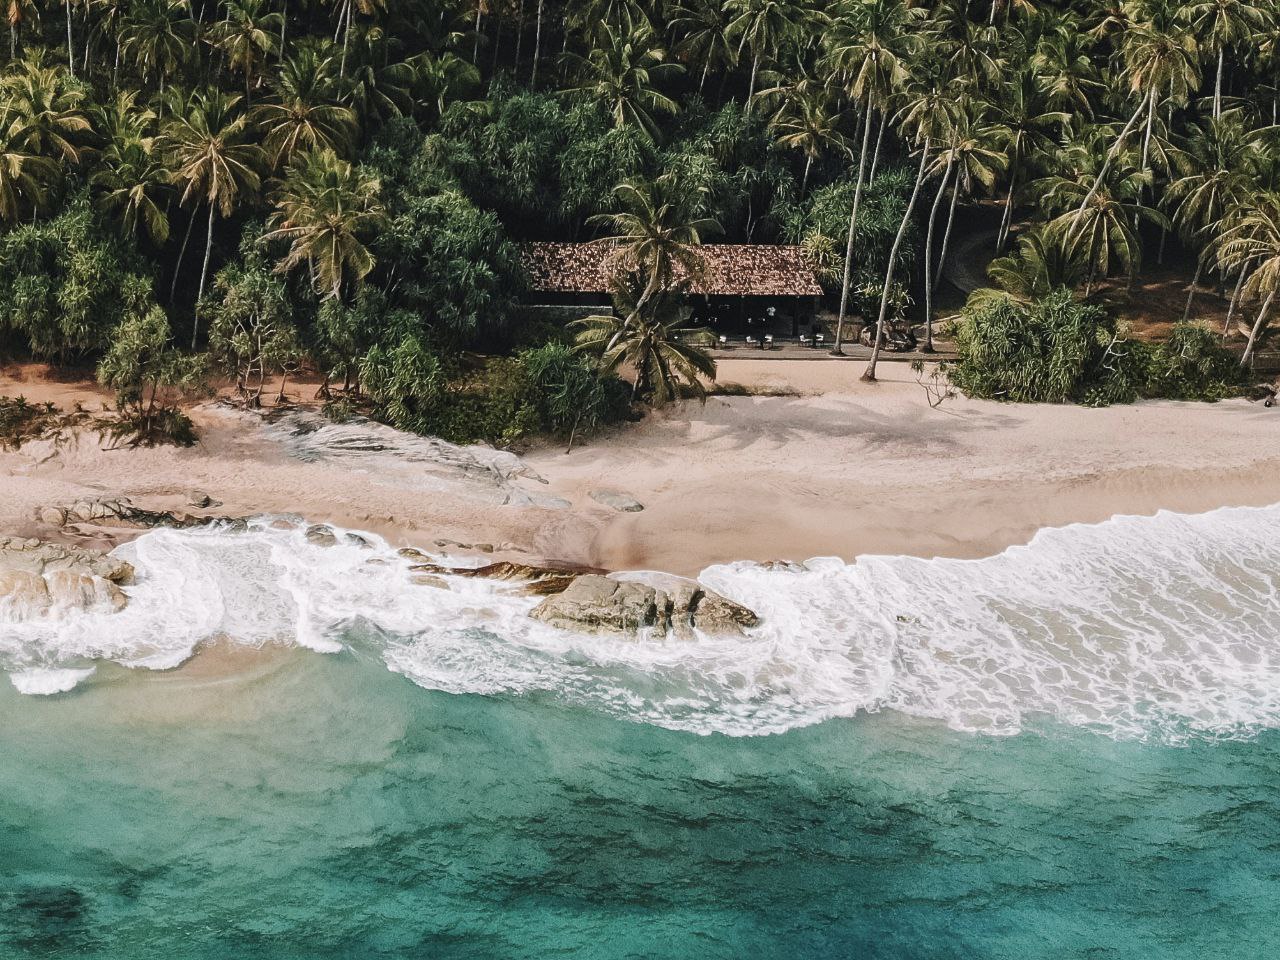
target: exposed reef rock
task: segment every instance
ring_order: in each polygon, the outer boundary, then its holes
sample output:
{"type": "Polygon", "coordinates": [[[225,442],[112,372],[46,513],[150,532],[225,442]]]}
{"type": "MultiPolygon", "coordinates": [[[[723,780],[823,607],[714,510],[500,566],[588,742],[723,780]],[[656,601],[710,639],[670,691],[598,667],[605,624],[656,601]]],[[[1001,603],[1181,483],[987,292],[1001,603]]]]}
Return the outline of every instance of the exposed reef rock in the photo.
{"type": "Polygon", "coordinates": [[[712,635],[742,634],[743,630],[760,623],[754,612],[693,582],[672,578],[659,584],[589,574],[578,577],[563,591],[547,598],[530,613],[534,618],[560,628],[611,632],[632,633],[642,628],[654,628],[663,632],[670,630],[680,639],[692,639],[695,631],[712,635]]]}
{"type": "Polygon", "coordinates": [[[0,537],[0,616],[6,619],[23,620],[46,615],[53,611],[105,608],[118,611],[126,605],[127,599],[120,586],[132,582],[134,572],[131,565],[107,555],[31,538],[0,537]]]}

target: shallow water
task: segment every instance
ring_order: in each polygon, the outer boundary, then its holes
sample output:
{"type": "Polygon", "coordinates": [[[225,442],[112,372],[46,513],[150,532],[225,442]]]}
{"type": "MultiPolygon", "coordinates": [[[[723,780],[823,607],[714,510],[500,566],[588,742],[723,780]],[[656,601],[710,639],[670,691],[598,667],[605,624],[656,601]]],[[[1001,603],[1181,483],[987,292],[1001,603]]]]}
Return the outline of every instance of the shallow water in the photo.
{"type": "Polygon", "coordinates": [[[451,592],[408,586],[406,566],[382,545],[311,549],[298,532],[263,528],[246,536],[156,532],[125,549],[141,573],[127,612],[0,626],[0,746],[0,957],[184,958],[545,957],[1068,957],[1269,958],[1280,954],[1280,608],[1280,510],[1271,508],[1047,530],[1030,546],[978,563],[881,558],[774,571],[746,564],[707,571],[706,582],[763,610],[767,625],[746,641],[604,641],[571,637],[528,624],[528,600],[502,588],[460,581],[451,592]],[[172,670],[214,635],[224,638],[172,670]]]}

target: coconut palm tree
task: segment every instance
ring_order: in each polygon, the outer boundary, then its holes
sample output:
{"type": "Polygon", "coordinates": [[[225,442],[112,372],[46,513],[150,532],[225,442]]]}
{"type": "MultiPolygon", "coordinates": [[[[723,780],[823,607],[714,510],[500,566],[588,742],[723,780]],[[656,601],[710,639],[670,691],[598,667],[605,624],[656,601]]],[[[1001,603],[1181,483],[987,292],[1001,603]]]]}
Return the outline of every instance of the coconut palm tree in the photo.
{"type": "Polygon", "coordinates": [[[721,0],[680,0],[671,11],[669,25],[672,36],[676,38],[673,51],[686,64],[702,64],[697,91],[700,96],[703,92],[709,72],[713,69],[727,72],[737,64],[736,50],[729,37],[730,12],[721,0]]]}
{"type": "MultiPolygon", "coordinates": [[[[1237,119],[1229,117],[1222,119],[1211,119],[1202,125],[1194,126],[1172,157],[1178,176],[1168,185],[1164,199],[1173,209],[1175,219],[1187,243],[1194,244],[1227,219],[1228,214],[1243,203],[1252,185],[1250,174],[1255,169],[1260,144],[1256,136],[1247,131],[1237,119]]],[[[1200,255],[1188,291],[1183,319],[1189,318],[1194,295],[1206,263],[1206,257],[1200,255]]]]}
{"type": "Polygon", "coordinates": [[[1068,147],[1061,153],[1062,167],[1061,172],[1036,182],[1034,189],[1042,195],[1045,209],[1064,211],[1048,224],[1048,229],[1062,232],[1074,255],[1079,256],[1087,271],[1085,290],[1087,296],[1096,280],[1108,276],[1114,266],[1122,268],[1132,282],[1141,263],[1142,247],[1138,226],[1142,219],[1167,228],[1170,223],[1164,214],[1141,203],[1142,192],[1151,182],[1151,172],[1138,170],[1131,153],[1122,154],[1117,160],[1105,155],[1098,163],[1102,133],[1068,147]],[[1104,172],[1100,180],[1093,172],[1099,168],[1104,172]]]}
{"type": "Polygon", "coordinates": [[[340,298],[345,285],[356,286],[373,270],[376,260],[363,239],[387,219],[379,197],[380,185],[375,177],[337,156],[332,150],[324,149],[296,156],[275,196],[276,208],[263,241],[281,238],[292,241],[287,254],[277,267],[277,272],[286,273],[305,263],[314,289],[325,299],[340,298]]]}
{"type": "Polygon", "coordinates": [[[842,354],[843,331],[850,294],[854,238],[861,196],[866,176],[866,163],[873,117],[878,112],[883,113],[890,97],[905,85],[908,75],[905,58],[919,47],[918,38],[909,31],[910,25],[920,19],[919,13],[898,0],[849,0],[837,6],[829,29],[825,32],[826,56],[824,62],[848,97],[861,108],[863,131],[857,164],[858,169],[847,237],[840,306],[833,353],[842,354]]]}
{"type": "Polygon", "coordinates": [[[111,104],[99,111],[98,127],[107,138],[98,158],[99,165],[88,180],[98,208],[114,217],[125,235],[135,237],[142,229],[157,247],[163,246],[169,235],[168,201],[171,195],[168,173],[156,144],[156,139],[149,132],[156,119],[153,110],[136,108],[136,91],[118,94],[111,104]]]}
{"type": "Polygon", "coordinates": [[[755,92],[757,76],[762,56],[766,54],[775,55],[786,43],[789,38],[817,25],[817,13],[806,4],[797,0],[726,0],[724,7],[731,19],[726,28],[726,37],[730,42],[737,40],[736,58],[740,59],[744,50],[751,50],[752,64],[746,104],[749,110],[755,92]]]}
{"type": "Polygon", "coordinates": [[[59,180],[61,171],[57,161],[33,148],[33,134],[28,127],[26,119],[4,100],[0,100],[0,222],[12,223],[29,210],[37,209],[43,205],[50,189],[59,180]]]}
{"type": "Polygon", "coordinates": [[[214,46],[226,55],[227,65],[231,70],[243,72],[246,103],[250,101],[256,72],[277,48],[276,36],[283,22],[281,13],[269,11],[268,0],[226,0],[226,13],[223,20],[214,25],[212,35],[214,46]]]}
{"type": "Polygon", "coordinates": [[[961,195],[972,199],[979,187],[989,192],[1007,166],[1007,158],[1000,148],[1000,130],[988,120],[989,106],[965,96],[957,103],[954,117],[942,139],[936,163],[952,172],[949,209],[933,284],[935,294],[945,263],[958,200],[961,195]]]}
{"type": "Polygon", "coordinates": [[[652,141],[660,137],[655,115],[676,113],[676,102],[660,91],[659,84],[682,73],[680,65],[670,61],[647,21],[641,21],[629,30],[617,28],[607,22],[600,24],[597,43],[585,57],[573,53],[566,55],[578,77],[578,84],[566,93],[596,100],[605,106],[616,127],[636,126],[652,141]]]}
{"type": "Polygon", "coordinates": [[[138,0],[129,12],[120,32],[120,54],[136,64],[145,81],[157,83],[159,90],[163,96],[167,78],[173,75],[186,61],[195,45],[195,23],[183,14],[183,3],[179,0],[138,0]]]}
{"type": "Polygon", "coordinates": [[[997,254],[1003,250],[1008,236],[1019,183],[1034,158],[1049,154],[1054,148],[1057,137],[1069,126],[1071,119],[1069,113],[1048,109],[1039,81],[1031,70],[1023,70],[1001,89],[994,101],[995,117],[994,131],[997,143],[1005,155],[1008,175],[1008,184],[1004,213],[996,244],[997,254]]]}
{"type": "Polygon", "coordinates": [[[715,380],[717,366],[707,351],[713,341],[709,330],[689,326],[689,310],[679,304],[679,290],[664,290],[655,295],[649,294],[649,283],[642,274],[626,274],[616,280],[614,286],[615,313],[588,317],[573,324],[577,331],[575,350],[595,356],[601,373],[611,373],[625,367],[635,371],[632,396],[648,398],[654,405],[661,405],[681,396],[683,385],[701,399],[706,398],[702,379],[715,380]]]}
{"type": "Polygon", "coordinates": [[[1098,70],[1092,55],[1092,43],[1076,22],[1072,21],[1045,33],[1038,41],[1030,64],[1044,92],[1046,105],[1049,109],[1061,111],[1089,120],[1093,118],[1094,100],[1105,88],[1098,78],[1098,70]]]}
{"type": "Polygon", "coordinates": [[[1244,299],[1261,300],[1261,307],[1251,330],[1240,362],[1242,367],[1249,367],[1280,287],[1280,193],[1270,190],[1253,195],[1219,243],[1219,260],[1228,271],[1251,269],[1241,291],[1244,299]]]}
{"type": "MultiPolygon", "coordinates": [[[[231,214],[242,194],[256,192],[260,185],[260,171],[266,162],[262,148],[251,142],[245,115],[239,110],[241,97],[214,91],[204,95],[194,95],[187,113],[169,123],[164,132],[162,144],[172,163],[171,182],[181,188],[181,203],[193,206],[204,204],[208,206],[206,245],[196,303],[203,298],[212,248],[215,219],[219,215],[226,217],[231,214]]],[[[198,319],[193,332],[193,349],[198,332],[198,319]]]]}
{"type": "Polygon", "coordinates": [[[292,55],[280,65],[278,76],[272,83],[270,97],[253,108],[251,119],[263,136],[263,145],[274,168],[279,169],[287,165],[297,152],[330,149],[342,156],[349,155],[355,144],[358,128],[354,110],[338,102],[337,60],[333,50],[325,41],[321,44],[306,42],[296,44],[292,55]]]}
{"type": "Polygon", "coordinates": [[[0,81],[0,93],[25,131],[25,143],[30,149],[70,164],[79,164],[84,148],[92,133],[91,123],[83,108],[86,97],[82,88],[70,82],[67,74],[59,67],[42,67],[33,61],[26,61],[0,81]]]}
{"type": "Polygon", "coordinates": [[[1191,4],[1186,12],[1192,30],[1206,53],[1216,59],[1212,117],[1216,120],[1222,115],[1222,91],[1226,51],[1245,49],[1253,37],[1275,28],[1275,12],[1273,4],[1260,5],[1244,0],[1200,0],[1191,4]]]}
{"type": "MultiPolygon", "coordinates": [[[[1075,289],[1085,282],[1087,272],[1073,245],[1063,231],[1049,230],[1042,226],[1019,235],[1015,250],[1008,255],[994,259],[989,266],[987,273],[1002,297],[1009,297],[1023,304],[1041,300],[1058,288],[1075,289]]],[[[990,288],[981,288],[970,295],[969,304],[977,304],[989,299],[996,293],[990,288]]]]}
{"type": "Polygon", "coordinates": [[[672,174],[666,174],[651,182],[625,181],[616,188],[615,197],[622,209],[618,212],[594,216],[589,222],[605,227],[606,234],[602,241],[617,245],[611,261],[617,274],[634,274],[643,278],[644,283],[634,300],[636,311],[643,311],[654,296],[673,287],[679,275],[696,276],[702,269],[702,261],[695,248],[709,230],[719,229],[713,220],[689,215],[680,186],[672,174]]]}
{"type": "Polygon", "coordinates": [[[780,104],[769,123],[780,146],[801,152],[805,158],[800,191],[801,197],[805,196],[813,163],[829,148],[847,152],[849,147],[841,128],[845,118],[830,90],[806,76],[792,85],[760,91],[761,98],[777,93],[780,97],[780,104]]]}

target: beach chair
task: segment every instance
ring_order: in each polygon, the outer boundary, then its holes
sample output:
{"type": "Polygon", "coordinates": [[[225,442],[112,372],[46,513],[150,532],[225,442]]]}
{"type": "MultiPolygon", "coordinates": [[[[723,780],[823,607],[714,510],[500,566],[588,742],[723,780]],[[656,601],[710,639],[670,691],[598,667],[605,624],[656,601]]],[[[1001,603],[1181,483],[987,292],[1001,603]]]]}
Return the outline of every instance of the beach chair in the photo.
{"type": "Polygon", "coordinates": [[[723,334],[718,337],[718,344],[721,349],[729,349],[730,345],[728,336],[723,334]]]}
{"type": "Polygon", "coordinates": [[[813,346],[816,348],[822,346],[825,342],[825,337],[823,333],[815,334],[813,346]]]}
{"type": "Polygon", "coordinates": [[[753,346],[757,346],[757,339],[753,336],[747,336],[745,339],[745,344],[749,347],[753,346]]]}
{"type": "Polygon", "coordinates": [[[807,347],[812,345],[812,339],[808,336],[803,334],[799,336],[799,342],[802,347],[807,347]]]}
{"type": "Polygon", "coordinates": [[[772,334],[766,334],[763,338],[760,349],[773,348],[774,338],[772,334]]]}

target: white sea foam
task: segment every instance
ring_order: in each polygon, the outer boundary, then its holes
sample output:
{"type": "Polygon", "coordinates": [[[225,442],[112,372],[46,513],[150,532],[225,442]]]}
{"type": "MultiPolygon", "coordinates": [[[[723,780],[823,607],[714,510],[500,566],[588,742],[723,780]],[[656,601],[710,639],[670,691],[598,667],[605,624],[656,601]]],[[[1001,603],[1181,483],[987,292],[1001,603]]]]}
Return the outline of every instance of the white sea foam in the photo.
{"type": "Polygon", "coordinates": [[[608,638],[564,633],[527,618],[536,601],[509,584],[453,578],[450,591],[411,583],[409,564],[377,537],[326,548],[307,543],[301,528],[255,523],[249,532],[157,530],[118,550],[140,573],[125,611],[80,613],[20,624],[0,624],[0,664],[24,693],[74,683],[73,673],[100,659],[149,668],[173,667],[207,639],[226,638],[241,644],[291,643],[328,653],[350,647],[376,656],[423,687],[455,693],[547,695],[670,728],[741,735],[775,732],[862,710],[896,709],[965,730],[1010,734],[1040,716],[1123,736],[1238,736],[1280,721],[1280,515],[1280,506],[1186,516],[1167,513],[1042,531],[1031,543],[979,561],[865,556],[852,565],[828,558],[788,567],[735,563],[704,570],[703,583],[761,612],[764,622],[745,639],[608,638]]]}

